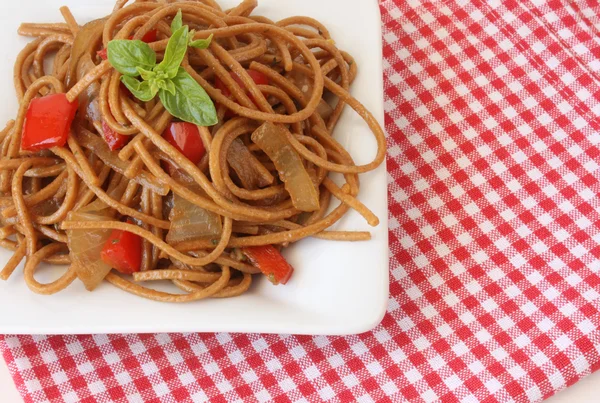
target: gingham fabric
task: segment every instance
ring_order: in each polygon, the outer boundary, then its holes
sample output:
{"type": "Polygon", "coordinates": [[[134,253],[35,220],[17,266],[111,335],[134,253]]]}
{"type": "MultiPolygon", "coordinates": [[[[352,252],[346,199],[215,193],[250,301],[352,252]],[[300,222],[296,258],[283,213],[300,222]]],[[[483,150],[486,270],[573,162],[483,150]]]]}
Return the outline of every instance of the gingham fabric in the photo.
{"type": "Polygon", "coordinates": [[[391,297],[387,314],[376,330],[352,337],[307,337],[249,334],[183,334],[91,336],[4,336],[0,348],[21,393],[26,402],[203,402],[291,402],[350,401],[479,402],[526,402],[543,400],[598,368],[600,364],[600,195],[600,83],[600,6],[592,0],[388,1],[381,3],[383,24],[386,125],[388,144],[391,297]]]}

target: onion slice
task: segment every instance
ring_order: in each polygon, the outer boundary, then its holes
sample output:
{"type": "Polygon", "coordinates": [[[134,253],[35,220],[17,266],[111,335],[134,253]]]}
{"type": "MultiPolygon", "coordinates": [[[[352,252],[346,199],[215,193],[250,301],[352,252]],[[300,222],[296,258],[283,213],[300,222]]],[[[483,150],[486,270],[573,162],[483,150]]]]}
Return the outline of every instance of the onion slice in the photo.
{"type": "MultiPolygon", "coordinates": [[[[293,70],[287,74],[287,78],[301,91],[305,98],[305,100],[309,100],[312,94],[313,90],[313,83],[314,79],[296,70],[293,70]]],[[[316,112],[320,115],[323,120],[327,121],[333,112],[333,108],[323,99],[321,99],[317,107],[316,112]]]]}
{"type": "MultiPolygon", "coordinates": [[[[111,267],[102,261],[100,254],[112,230],[96,229],[74,229],[66,231],[71,262],[74,266],[77,276],[84,284],[87,290],[92,291],[99,285],[110,271],[111,267]]],[[[113,219],[116,214],[115,210],[111,208],[100,199],[96,200],[76,211],[71,211],[67,216],[67,221],[103,221],[113,219]]],[[[115,199],[120,199],[125,191],[127,184],[123,180],[119,185],[107,192],[109,196],[115,199]]]]}
{"type": "Polygon", "coordinates": [[[195,240],[203,238],[220,238],[222,230],[222,223],[219,215],[204,209],[175,194],[173,198],[173,206],[169,214],[169,220],[171,225],[166,237],[166,242],[170,244],[176,244],[181,242],[195,240]]]}
{"type": "Polygon", "coordinates": [[[69,69],[67,73],[67,88],[71,88],[77,81],[77,69],[80,59],[87,53],[92,57],[102,38],[103,31],[106,18],[102,19],[97,19],[89,22],[80,28],[74,39],[69,60],[69,69]]]}
{"type": "MultiPolygon", "coordinates": [[[[92,291],[99,285],[110,271],[111,267],[104,263],[100,258],[100,254],[104,245],[112,230],[106,230],[74,229],[66,231],[67,235],[70,258],[78,277],[84,284],[87,290],[92,291]]],[[[110,219],[109,209],[104,209],[89,212],[73,211],[68,214],[67,220],[72,221],[102,221],[110,219]]]]}
{"type": "MultiPolygon", "coordinates": [[[[84,116],[91,122],[96,125],[102,123],[102,117],[98,100],[100,88],[100,85],[97,81],[90,84],[79,96],[79,114],[84,116]]],[[[81,79],[96,66],[93,62],[91,57],[89,54],[85,54],[80,59],[77,66],[77,80],[81,79]]]]}
{"type": "MultiPolygon", "coordinates": [[[[190,202],[177,194],[173,194],[173,198],[172,207],[169,213],[170,228],[165,241],[170,244],[175,244],[183,242],[205,238],[220,238],[222,231],[222,224],[220,215],[204,209],[190,202]]],[[[184,183],[185,186],[200,194],[204,193],[200,187],[192,180],[178,171],[175,171],[173,176],[177,180],[184,183]]]]}
{"type": "Polygon", "coordinates": [[[273,162],[285,187],[291,198],[293,204],[298,210],[305,211],[315,211],[319,209],[319,194],[309,174],[304,166],[300,157],[290,144],[286,137],[289,133],[285,127],[281,125],[276,125],[270,122],[266,122],[254,131],[251,137],[252,141],[258,145],[267,155],[273,162]]]}
{"type": "Polygon", "coordinates": [[[248,149],[240,138],[235,138],[231,144],[227,152],[227,162],[237,175],[240,181],[245,188],[251,190],[264,187],[272,184],[274,180],[273,176],[269,172],[260,162],[248,149]]]}
{"type": "MultiPolygon", "coordinates": [[[[77,140],[81,146],[90,150],[106,164],[119,173],[124,175],[129,163],[118,158],[118,154],[112,151],[104,140],[100,137],[80,126],[75,129],[75,135],[77,140]]],[[[151,174],[142,170],[138,175],[131,179],[143,186],[149,188],[154,192],[164,196],[168,194],[169,188],[162,184],[151,174]]]]}

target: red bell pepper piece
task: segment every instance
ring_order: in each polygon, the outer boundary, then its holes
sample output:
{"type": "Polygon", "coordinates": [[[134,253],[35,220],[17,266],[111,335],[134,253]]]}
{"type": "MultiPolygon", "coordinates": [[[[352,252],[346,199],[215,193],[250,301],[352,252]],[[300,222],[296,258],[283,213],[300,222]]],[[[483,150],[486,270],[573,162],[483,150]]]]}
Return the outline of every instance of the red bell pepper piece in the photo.
{"type": "Polygon", "coordinates": [[[98,51],[97,52],[97,56],[101,58],[103,60],[107,60],[108,58],[107,50],[108,49],[104,48],[98,51]]]}
{"type": "Polygon", "coordinates": [[[129,274],[140,271],[142,254],[142,238],[139,236],[130,232],[115,229],[108,238],[101,252],[101,258],[103,262],[122,273],[129,274]]]}
{"type": "MultiPolygon", "coordinates": [[[[247,70],[248,74],[257,85],[268,85],[269,83],[268,77],[262,73],[258,71],[252,70],[247,70]]],[[[215,77],[215,87],[220,90],[224,96],[228,97],[232,94],[224,83],[219,77],[215,77]]],[[[245,88],[245,85],[237,74],[232,71],[230,74],[231,76],[241,88],[245,88]]]]}
{"type": "Polygon", "coordinates": [[[103,136],[105,141],[108,145],[111,151],[119,150],[126,144],[131,140],[131,136],[124,135],[119,133],[115,131],[104,121],[102,122],[103,136]]]}
{"type": "MultiPolygon", "coordinates": [[[[157,30],[150,30],[143,36],[141,40],[146,43],[149,43],[154,42],[157,40],[158,32],[157,30]]],[[[108,60],[107,49],[101,49],[101,50],[97,52],[97,55],[103,60],[108,60]]],[[[133,35],[128,38],[131,39],[133,38],[133,35]]]]}
{"type": "Polygon", "coordinates": [[[66,143],[70,130],[71,125],[78,108],[78,101],[69,102],[64,93],[57,93],[38,98],[34,98],[29,104],[22,133],[21,148],[28,151],[37,151],[50,148],[56,146],[62,146],[66,143]]]}
{"type": "Polygon", "coordinates": [[[273,284],[286,284],[290,278],[294,270],[292,266],[288,263],[278,250],[273,245],[265,245],[263,246],[253,246],[241,248],[243,252],[251,262],[251,263],[260,269],[262,273],[266,275],[273,284]]]}
{"type": "MultiPolygon", "coordinates": [[[[258,71],[252,70],[247,70],[247,72],[254,82],[258,85],[268,85],[269,81],[268,77],[262,73],[258,71]]],[[[224,83],[219,77],[215,77],[215,88],[219,89],[225,97],[232,98],[230,91],[224,83]]],[[[241,88],[246,88],[240,77],[234,72],[230,72],[231,76],[241,88]]],[[[254,104],[256,104],[253,96],[246,89],[246,93],[254,104]]],[[[234,115],[229,109],[226,114],[226,117],[230,117],[234,115]]]]}
{"type": "MultiPolygon", "coordinates": [[[[198,164],[204,155],[205,153],[205,148],[197,126],[191,123],[185,122],[171,122],[163,134],[163,138],[164,138],[194,164],[198,164]]],[[[174,168],[170,163],[165,163],[166,171],[171,175],[174,168]]]]}
{"type": "MultiPolygon", "coordinates": [[[[146,43],[151,43],[156,41],[158,36],[158,32],[156,29],[148,31],[144,36],[143,36],[141,40],[146,43]]],[[[131,39],[134,37],[132,36],[129,38],[131,39]]]]}

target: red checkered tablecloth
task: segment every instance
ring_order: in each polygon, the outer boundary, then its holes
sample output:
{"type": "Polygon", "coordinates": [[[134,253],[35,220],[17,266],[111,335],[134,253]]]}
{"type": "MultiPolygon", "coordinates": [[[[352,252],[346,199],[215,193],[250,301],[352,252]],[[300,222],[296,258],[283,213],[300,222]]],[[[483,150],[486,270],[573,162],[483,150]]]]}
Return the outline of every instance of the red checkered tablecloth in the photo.
{"type": "Polygon", "coordinates": [[[351,337],[309,337],[247,334],[186,334],[62,336],[4,336],[0,348],[23,398],[28,402],[130,402],[242,401],[311,402],[328,401],[519,402],[540,401],[600,367],[600,148],[600,6],[592,0],[460,0],[450,1],[388,0],[380,3],[383,21],[386,128],[389,135],[388,153],[391,293],[387,315],[374,331],[351,337]]]}

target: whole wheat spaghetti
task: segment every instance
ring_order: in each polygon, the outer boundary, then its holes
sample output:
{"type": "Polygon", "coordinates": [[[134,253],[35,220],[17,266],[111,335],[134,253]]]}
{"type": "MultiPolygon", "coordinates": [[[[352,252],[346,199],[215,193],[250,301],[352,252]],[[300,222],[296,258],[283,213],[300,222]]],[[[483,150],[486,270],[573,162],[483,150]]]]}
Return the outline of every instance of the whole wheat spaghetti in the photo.
{"type": "Polygon", "coordinates": [[[328,231],[350,208],[361,214],[369,225],[376,226],[380,220],[358,200],[359,175],[379,167],[385,156],[385,135],[376,120],[348,91],[358,72],[352,56],[337,48],[325,25],[309,17],[291,17],[277,22],[253,14],[257,1],[246,0],[233,9],[224,10],[213,0],[176,2],[160,0],[131,2],[118,0],[111,14],[81,26],[66,6],[60,10],[65,22],[50,24],[23,23],[17,33],[34,38],[18,55],[14,69],[14,84],[20,105],[17,115],[0,133],[0,245],[15,252],[0,274],[6,281],[24,259],[24,279],[32,291],[42,294],[55,294],[79,278],[90,291],[105,280],[130,293],[158,301],[179,302],[238,296],[249,289],[254,274],[262,273],[275,283],[286,283],[293,271],[279,252],[283,248],[306,237],[345,241],[370,240],[369,232],[328,231]],[[347,106],[369,125],[378,147],[371,163],[359,166],[331,134],[347,106]],[[36,269],[42,261],[67,266],[61,277],[47,285],[35,280],[36,269]],[[171,281],[181,293],[170,293],[143,286],[142,282],[171,281]],[[341,173],[345,181],[341,185],[329,178],[330,173],[341,173]],[[330,209],[333,199],[340,203],[330,209]]]}

